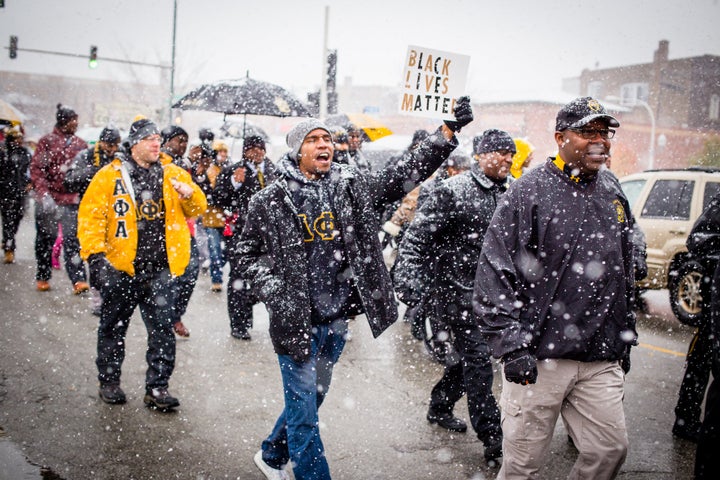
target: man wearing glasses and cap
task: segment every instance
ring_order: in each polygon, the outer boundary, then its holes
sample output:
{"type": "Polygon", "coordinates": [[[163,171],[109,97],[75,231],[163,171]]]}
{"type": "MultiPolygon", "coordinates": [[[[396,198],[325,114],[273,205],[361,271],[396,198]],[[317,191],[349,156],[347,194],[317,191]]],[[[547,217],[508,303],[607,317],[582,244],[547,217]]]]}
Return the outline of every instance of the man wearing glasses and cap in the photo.
{"type": "Polygon", "coordinates": [[[613,174],[602,168],[610,153],[610,140],[619,124],[594,98],[581,97],[564,106],[557,115],[555,137],[559,153],[512,183],[494,214],[484,240],[475,280],[474,311],[495,357],[502,359],[504,375],[501,398],[504,461],[498,479],[535,478],[546,459],[558,415],[562,417],[579,455],[568,478],[611,479],[617,475],[627,455],[628,441],[623,407],[624,377],[630,367],[630,347],[637,344],[634,311],[634,220],[626,198],[613,174]]]}

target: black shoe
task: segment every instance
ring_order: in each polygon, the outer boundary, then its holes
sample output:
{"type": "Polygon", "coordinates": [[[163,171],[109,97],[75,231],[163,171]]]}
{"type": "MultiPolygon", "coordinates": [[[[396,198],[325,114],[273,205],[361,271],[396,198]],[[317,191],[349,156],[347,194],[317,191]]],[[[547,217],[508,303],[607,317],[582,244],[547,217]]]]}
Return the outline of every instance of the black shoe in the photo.
{"type": "Polygon", "coordinates": [[[484,450],[484,457],[487,462],[493,461],[502,456],[502,438],[493,437],[484,442],[485,447],[484,450]]]}
{"type": "Polygon", "coordinates": [[[251,340],[251,336],[249,332],[246,330],[231,330],[231,335],[235,338],[247,341],[251,340]]]}
{"type": "Polygon", "coordinates": [[[179,406],[180,404],[179,400],[171,395],[166,388],[154,388],[147,391],[144,400],[145,405],[151,408],[154,408],[164,412],[179,406]]]}
{"type": "Polygon", "coordinates": [[[672,432],[674,436],[694,443],[698,443],[700,432],[701,423],[692,423],[688,424],[682,421],[676,421],[673,427],[672,432]]]}
{"type": "Polygon", "coordinates": [[[435,424],[450,431],[457,432],[466,432],[467,426],[464,421],[456,417],[451,413],[436,413],[429,409],[426,419],[432,424],[435,424]]]}
{"type": "Polygon", "coordinates": [[[105,403],[112,404],[126,404],[126,396],[122,389],[121,389],[119,385],[113,385],[101,385],[99,391],[99,396],[105,403]]]}

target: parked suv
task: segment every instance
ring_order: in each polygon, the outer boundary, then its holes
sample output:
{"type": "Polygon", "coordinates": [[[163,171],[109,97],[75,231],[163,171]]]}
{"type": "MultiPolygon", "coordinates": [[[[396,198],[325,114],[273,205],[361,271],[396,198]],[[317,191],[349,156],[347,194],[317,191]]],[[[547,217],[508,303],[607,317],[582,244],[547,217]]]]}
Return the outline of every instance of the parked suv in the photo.
{"type": "Polygon", "coordinates": [[[703,305],[703,292],[707,296],[706,278],[712,275],[707,266],[689,256],[686,246],[687,237],[696,220],[714,196],[720,192],[720,169],[693,167],[680,170],[652,170],[630,175],[619,180],[627,197],[633,213],[646,237],[648,276],[637,283],[640,289],[668,289],[670,293],[670,304],[675,315],[683,323],[696,326],[701,317],[703,305]]]}

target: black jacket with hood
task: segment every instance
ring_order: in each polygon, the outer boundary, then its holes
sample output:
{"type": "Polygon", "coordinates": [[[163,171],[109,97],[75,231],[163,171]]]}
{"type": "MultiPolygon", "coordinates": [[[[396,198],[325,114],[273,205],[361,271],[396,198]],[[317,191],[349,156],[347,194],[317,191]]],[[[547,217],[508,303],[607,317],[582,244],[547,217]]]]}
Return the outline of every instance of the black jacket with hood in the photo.
{"type": "Polygon", "coordinates": [[[70,165],[64,178],[64,183],[65,187],[68,192],[79,193],[81,199],[95,174],[104,166],[112,162],[114,157],[110,157],[103,153],[98,144],[96,144],[78,153],[70,165]]]}
{"type": "Polygon", "coordinates": [[[413,305],[430,294],[436,313],[446,322],[456,325],[475,324],[472,312],[473,286],[484,235],[497,204],[498,199],[507,187],[507,182],[497,184],[484,175],[478,163],[474,162],[469,171],[439,182],[429,198],[423,202],[403,237],[393,269],[393,277],[400,300],[413,305]]]}
{"type": "Polygon", "coordinates": [[[635,223],[626,198],[616,178],[609,171],[600,171],[593,180],[585,184],[573,181],[553,163],[552,157],[544,165],[532,170],[513,182],[500,202],[485,236],[475,282],[474,311],[495,357],[500,358],[512,351],[526,348],[539,359],[558,358],[581,361],[620,360],[636,341],[634,302],[634,251],[633,240],[635,223]]]}
{"type": "MultiPolygon", "coordinates": [[[[264,303],[269,311],[271,340],[277,354],[291,355],[298,363],[309,359],[313,322],[333,320],[318,317],[314,303],[319,293],[311,290],[312,269],[317,267],[317,261],[310,265],[305,244],[307,224],[294,202],[298,197],[297,189],[313,188],[299,178],[300,173],[295,161],[286,156],[278,163],[280,178],[252,197],[248,209],[249,213],[238,246],[238,262],[242,277],[249,281],[258,299],[264,303]]],[[[373,335],[377,337],[397,320],[397,308],[391,281],[383,258],[378,236],[378,214],[384,205],[400,198],[435,171],[457,146],[457,140],[447,141],[439,131],[424,142],[423,146],[407,156],[397,164],[372,173],[362,173],[352,166],[333,164],[328,174],[330,182],[326,187],[331,199],[333,228],[338,231],[344,261],[348,268],[346,277],[352,279],[353,290],[342,306],[339,317],[362,312],[366,314],[373,335]]]]}

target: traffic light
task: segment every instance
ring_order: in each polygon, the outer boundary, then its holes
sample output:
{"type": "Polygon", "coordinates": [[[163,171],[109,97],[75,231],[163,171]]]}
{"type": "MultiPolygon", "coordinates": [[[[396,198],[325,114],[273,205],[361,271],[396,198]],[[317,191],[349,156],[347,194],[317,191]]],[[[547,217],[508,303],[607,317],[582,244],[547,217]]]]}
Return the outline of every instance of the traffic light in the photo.
{"type": "Polygon", "coordinates": [[[337,50],[329,50],[327,58],[327,91],[335,91],[336,87],[337,56],[337,50]]]}
{"type": "Polygon", "coordinates": [[[17,56],[17,51],[18,37],[13,35],[14,36],[10,36],[9,57],[11,59],[15,59],[17,56]]]}
{"type": "Polygon", "coordinates": [[[89,64],[89,68],[94,69],[97,67],[97,50],[98,50],[97,46],[91,46],[90,49],[89,64]]]}

